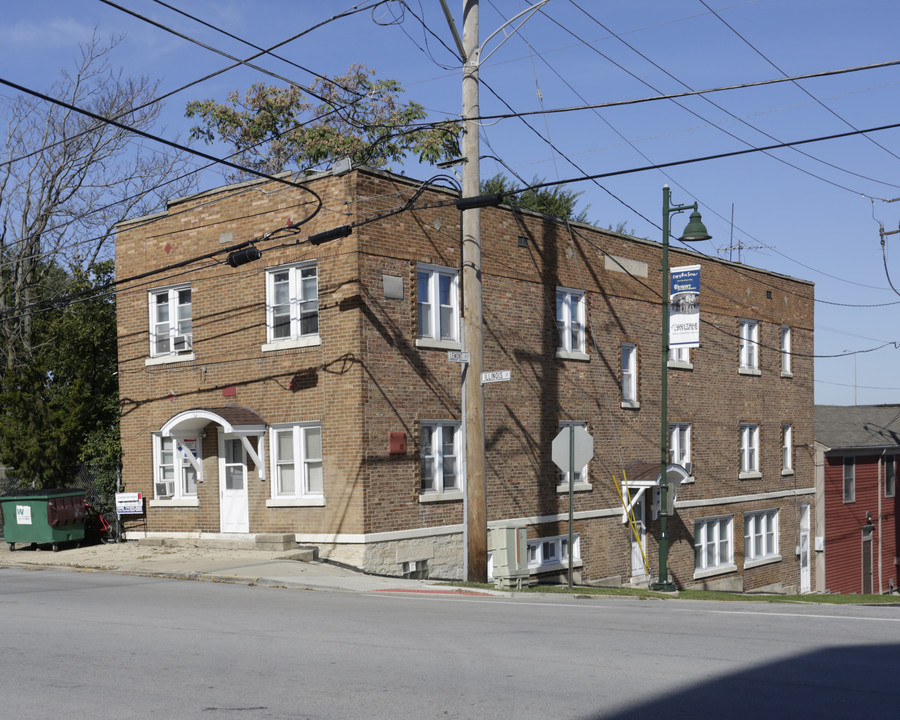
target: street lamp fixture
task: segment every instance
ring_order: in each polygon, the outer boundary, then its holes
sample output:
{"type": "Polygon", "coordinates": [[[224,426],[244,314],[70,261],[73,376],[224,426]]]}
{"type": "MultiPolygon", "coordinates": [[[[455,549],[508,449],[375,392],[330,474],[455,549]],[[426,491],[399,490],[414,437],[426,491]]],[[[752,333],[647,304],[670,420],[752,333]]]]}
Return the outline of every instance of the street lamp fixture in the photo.
{"type": "Polygon", "coordinates": [[[662,331],[661,376],[661,426],[660,445],[661,449],[660,494],[659,581],[651,584],[651,589],[671,592],[675,590],[675,585],[668,580],[668,563],[669,541],[667,525],[669,484],[667,475],[668,455],[667,378],[669,343],[669,319],[670,299],[669,266],[668,256],[671,215],[688,210],[692,210],[688,224],[679,240],[686,242],[707,240],[711,237],[702,222],[697,203],[690,205],[671,205],[670,190],[667,185],[663,187],[662,262],[662,331]]]}

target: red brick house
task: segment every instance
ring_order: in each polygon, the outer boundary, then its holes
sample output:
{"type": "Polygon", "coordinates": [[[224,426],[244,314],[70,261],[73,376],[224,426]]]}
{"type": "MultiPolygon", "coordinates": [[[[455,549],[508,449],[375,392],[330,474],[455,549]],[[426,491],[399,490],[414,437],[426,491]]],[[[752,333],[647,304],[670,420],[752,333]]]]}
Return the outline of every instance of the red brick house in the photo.
{"type": "Polygon", "coordinates": [[[897,588],[900,559],[900,525],[898,521],[896,489],[897,460],[900,455],[900,405],[850,406],[817,405],[815,409],[815,452],[817,512],[816,533],[816,589],[823,592],[844,593],[884,593],[897,588]]]}
{"type": "MultiPolygon", "coordinates": [[[[347,174],[299,178],[298,188],[267,181],[246,182],[171,201],[166,212],[120,224],[117,235],[118,315],[123,479],[127,490],[146,493],[146,515],[130,532],[151,537],[247,538],[276,532],[319,548],[320,554],[375,573],[462,577],[466,470],[461,421],[460,364],[448,360],[448,350],[460,350],[460,220],[455,191],[380,171],[358,168],[347,174]],[[344,227],[323,245],[309,242],[310,236],[344,227]]],[[[661,244],[502,206],[481,210],[485,370],[510,370],[511,380],[484,385],[488,527],[525,526],[530,575],[558,580],[568,568],[568,477],[551,462],[551,443],[562,427],[583,424],[594,438],[594,459],[575,473],[575,569],[583,583],[642,584],[655,573],[658,531],[656,478],[626,484],[625,466],[659,459],[661,244]],[[634,522],[625,522],[622,497],[633,499],[634,522]]],[[[808,589],[811,577],[795,550],[809,531],[814,496],[812,458],[795,450],[813,443],[813,286],[809,283],[672,247],[670,266],[702,265],[702,346],[671,353],[668,362],[670,461],[687,468],[669,523],[671,576],[676,585],[745,589],[808,589]]]]}

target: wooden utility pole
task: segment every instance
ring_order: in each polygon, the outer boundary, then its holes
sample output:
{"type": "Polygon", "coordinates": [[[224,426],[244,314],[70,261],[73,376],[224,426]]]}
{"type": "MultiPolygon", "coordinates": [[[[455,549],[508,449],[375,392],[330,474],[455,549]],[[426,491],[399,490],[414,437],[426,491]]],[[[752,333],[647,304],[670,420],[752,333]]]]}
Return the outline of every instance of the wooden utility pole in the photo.
{"type": "MultiPolygon", "coordinates": [[[[480,208],[462,209],[462,275],[465,349],[470,353],[470,361],[463,375],[463,392],[465,408],[466,468],[466,523],[467,551],[466,573],[468,582],[487,582],[487,529],[484,431],[484,398],[481,376],[484,364],[483,353],[480,208]]],[[[463,39],[464,59],[462,89],[462,112],[464,123],[462,142],[462,198],[476,197],[480,194],[479,131],[477,120],[479,109],[478,69],[480,61],[478,0],[463,0],[463,39]]]]}

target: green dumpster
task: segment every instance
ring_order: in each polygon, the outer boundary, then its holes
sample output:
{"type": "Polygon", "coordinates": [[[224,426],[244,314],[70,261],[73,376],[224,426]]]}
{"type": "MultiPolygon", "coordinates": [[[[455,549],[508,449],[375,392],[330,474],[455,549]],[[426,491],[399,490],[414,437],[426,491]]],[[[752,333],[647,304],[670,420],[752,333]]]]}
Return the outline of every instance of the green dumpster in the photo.
{"type": "Polygon", "coordinates": [[[9,544],[10,551],[15,550],[15,543],[27,543],[33,546],[40,544],[51,544],[54,551],[58,551],[60,542],[79,542],[85,538],[85,494],[84,490],[62,489],[31,490],[21,495],[0,497],[0,521],[5,541],[9,544]]]}

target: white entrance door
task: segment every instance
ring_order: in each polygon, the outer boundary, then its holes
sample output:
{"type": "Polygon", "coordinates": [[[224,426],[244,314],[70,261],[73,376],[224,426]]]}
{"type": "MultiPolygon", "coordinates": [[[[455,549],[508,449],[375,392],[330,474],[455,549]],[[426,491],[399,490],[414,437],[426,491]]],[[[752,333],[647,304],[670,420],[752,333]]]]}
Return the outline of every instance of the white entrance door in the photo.
{"type": "Polygon", "coordinates": [[[810,592],[810,518],[810,507],[807,503],[801,506],[800,531],[800,593],[806,593],[810,592]]]}
{"type": "Polygon", "coordinates": [[[249,533],[249,521],[246,454],[240,439],[226,436],[220,439],[219,466],[220,516],[220,532],[249,533]]]}
{"type": "Polygon", "coordinates": [[[645,503],[646,493],[633,505],[634,528],[631,532],[631,557],[632,579],[634,581],[643,580],[647,575],[645,568],[644,561],[647,551],[646,535],[645,512],[645,503]]]}

